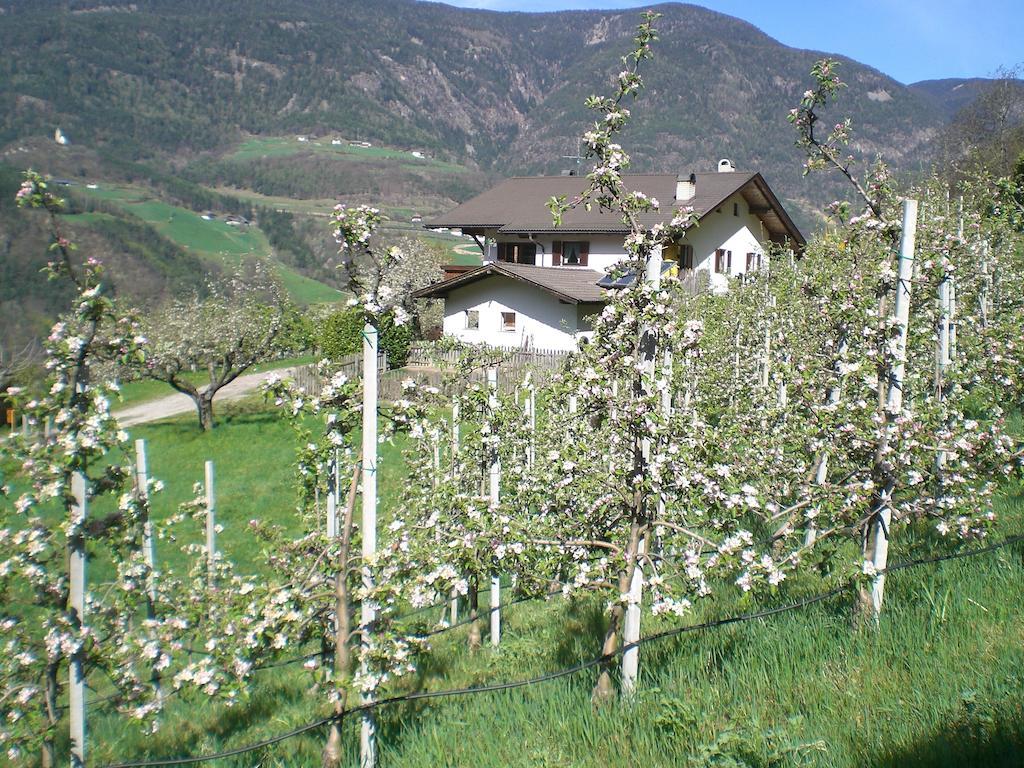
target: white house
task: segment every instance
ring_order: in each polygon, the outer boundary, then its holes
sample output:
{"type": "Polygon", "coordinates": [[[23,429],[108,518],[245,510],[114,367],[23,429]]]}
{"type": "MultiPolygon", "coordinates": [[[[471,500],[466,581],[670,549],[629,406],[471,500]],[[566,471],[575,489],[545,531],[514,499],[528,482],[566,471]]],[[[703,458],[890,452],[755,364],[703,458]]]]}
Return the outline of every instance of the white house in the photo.
{"type": "MultiPolygon", "coordinates": [[[[431,228],[457,228],[474,237],[483,254],[483,264],[415,293],[416,298],[445,298],[444,333],[469,343],[571,350],[591,329],[590,318],[601,309],[608,272],[625,257],[623,238],[629,232],[618,213],[576,208],[565,213],[560,226],[553,226],[546,202],[553,196],[565,196],[570,200],[586,188],[586,178],[565,175],[556,177],[513,177],[424,226],[431,228]]],[[[665,248],[662,258],[678,267],[682,276],[701,270],[708,273],[712,290],[727,291],[729,280],[764,266],[766,244],[774,242],[800,250],[806,241],[760,174],[736,172],[728,160],[722,160],[717,172],[678,176],[674,174],[640,174],[624,176],[625,189],[639,191],[659,201],[659,212],[644,215],[645,224],[667,223],[678,208],[693,207],[696,224],[688,228],[680,240],[665,248]]]]}

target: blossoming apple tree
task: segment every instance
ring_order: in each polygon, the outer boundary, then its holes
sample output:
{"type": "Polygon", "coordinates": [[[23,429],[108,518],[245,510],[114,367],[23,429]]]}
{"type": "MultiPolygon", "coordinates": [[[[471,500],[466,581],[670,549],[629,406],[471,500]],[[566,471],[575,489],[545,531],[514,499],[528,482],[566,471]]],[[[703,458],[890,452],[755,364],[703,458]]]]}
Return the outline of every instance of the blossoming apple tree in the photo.
{"type": "Polygon", "coordinates": [[[20,471],[0,489],[0,737],[9,760],[39,748],[43,765],[55,765],[56,731],[65,711],[63,695],[71,689],[72,764],[84,765],[84,679],[102,673],[113,685],[112,704],[129,716],[152,724],[160,704],[151,674],[171,664],[166,635],[174,630],[165,605],[145,619],[152,573],[141,550],[148,511],[144,495],[132,491],[126,436],[110,413],[109,402],[117,387],[95,374],[98,361],[137,362],[144,342],[133,318],[118,313],[104,289],[102,265],[95,259],[76,260],[72,243],[62,234],[58,214],[62,204],[41,176],[29,171],[16,197],[23,208],[40,209],[49,217],[53,230],[52,259],[46,268],[52,279],[70,279],[78,293],[72,305],[45,340],[46,378],[42,395],[8,389],[37,436],[22,433],[3,442],[3,455],[17,461],[20,471]],[[112,583],[101,592],[85,589],[85,557],[106,560],[112,583]],[[41,426],[48,418],[53,424],[51,440],[40,439],[41,426]],[[100,514],[86,514],[94,503],[100,514]]]}

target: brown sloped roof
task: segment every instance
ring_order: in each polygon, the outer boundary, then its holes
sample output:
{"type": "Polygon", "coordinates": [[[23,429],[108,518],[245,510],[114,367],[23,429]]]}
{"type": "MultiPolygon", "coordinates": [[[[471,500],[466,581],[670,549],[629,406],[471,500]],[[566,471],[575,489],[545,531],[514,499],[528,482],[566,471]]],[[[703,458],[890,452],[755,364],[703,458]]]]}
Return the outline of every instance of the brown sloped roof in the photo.
{"type": "Polygon", "coordinates": [[[576,304],[603,301],[604,291],[596,283],[604,276],[604,272],[575,267],[546,267],[498,262],[492,262],[456,277],[427,287],[412,293],[413,298],[444,298],[453,290],[495,275],[508,277],[541,289],[570,304],[576,304]]]}
{"type": "MultiPolygon", "coordinates": [[[[628,229],[618,212],[600,210],[595,206],[589,211],[582,207],[571,209],[564,214],[560,226],[554,226],[546,203],[553,196],[564,196],[570,201],[588,187],[587,178],[578,176],[513,177],[462,204],[446,214],[423,224],[428,228],[496,229],[503,234],[572,233],[627,233],[628,229]]],[[[730,196],[739,191],[775,235],[788,237],[801,246],[806,241],[759,173],[741,172],[693,174],[695,193],[689,200],[676,201],[677,181],[690,179],[672,174],[630,174],[622,176],[626,191],[639,191],[660,201],[660,211],[642,215],[641,222],[649,227],[670,221],[675,211],[683,207],[692,207],[698,220],[715,209],[730,196]]]]}

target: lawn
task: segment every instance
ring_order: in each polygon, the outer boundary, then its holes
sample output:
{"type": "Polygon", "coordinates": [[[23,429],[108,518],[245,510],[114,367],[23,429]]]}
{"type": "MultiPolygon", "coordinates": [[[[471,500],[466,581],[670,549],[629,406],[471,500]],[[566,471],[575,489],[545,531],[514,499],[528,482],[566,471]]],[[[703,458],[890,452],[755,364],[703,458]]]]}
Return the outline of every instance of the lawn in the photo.
{"type": "MultiPolygon", "coordinates": [[[[153,226],[158,232],[179,245],[205,258],[224,264],[234,264],[244,257],[268,258],[273,254],[272,248],[261,230],[254,225],[233,226],[219,220],[207,220],[193,211],[154,199],[138,189],[103,186],[86,191],[94,196],[111,201],[153,226]]],[[[335,302],[341,300],[342,294],[334,288],[307,277],[284,265],[277,263],[276,268],[289,297],[301,305],[335,302]]],[[[88,221],[104,214],[79,214],[73,218],[88,221]]]]}
{"type": "Polygon", "coordinates": [[[381,160],[396,161],[403,167],[422,169],[440,170],[450,173],[464,173],[466,168],[456,164],[429,158],[415,158],[410,151],[384,147],[365,147],[350,146],[348,140],[343,140],[341,145],[332,145],[330,137],[302,142],[293,137],[255,137],[242,142],[239,147],[224,158],[228,160],[245,161],[269,157],[279,157],[308,152],[343,157],[347,156],[357,160],[381,160]]]}

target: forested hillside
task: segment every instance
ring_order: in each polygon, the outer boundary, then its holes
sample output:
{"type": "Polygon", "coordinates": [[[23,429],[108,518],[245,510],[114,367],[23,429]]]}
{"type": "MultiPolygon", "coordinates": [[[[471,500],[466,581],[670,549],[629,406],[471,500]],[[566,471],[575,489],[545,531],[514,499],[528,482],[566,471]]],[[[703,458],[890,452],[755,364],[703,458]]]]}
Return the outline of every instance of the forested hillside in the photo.
{"type": "MultiPolygon", "coordinates": [[[[71,140],[122,157],[159,159],[179,165],[199,155],[225,151],[247,134],[336,135],[424,151],[500,174],[560,171],[588,119],[582,101],[614,75],[638,12],[587,11],[540,14],[505,14],[403,0],[373,2],[289,0],[280,3],[159,1],[130,3],[16,2],[5,4],[0,21],[0,44],[9,53],[0,64],[0,144],[51,134],[59,125],[71,140]]],[[[730,156],[740,168],[759,169],[790,201],[801,201],[808,213],[830,194],[827,184],[803,182],[786,115],[816,54],[785,47],[743,21],[697,7],[665,4],[659,52],[650,74],[649,107],[629,131],[638,170],[705,170],[720,157],[730,156]]],[[[871,68],[847,60],[842,66],[850,88],[844,102],[857,118],[858,147],[869,155],[881,151],[902,170],[918,169],[928,162],[923,150],[943,124],[942,107],[871,68]]],[[[346,193],[355,180],[339,178],[335,193],[346,193]]],[[[448,193],[463,196],[473,189],[453,187],[448,193]]],[[[220,175],[237,180],[228,167],[220,175]]]]}
{"type": "MultiPolygon", "coordinates": [[[[180,222],[191,213],[239,214],[254,223],[231,254],[271,255],[289,270],[292,291],[309,298],[327,295],[307,279],[333,282],[332,241],[321,217],[337,199],[380,205],[408,230],[422,217],[442,212],[511,173],[556,173],[576,165],[577,137],[590,121],[583,100],[604,88],[620,67],[640,10],[543,13],[499,13],[410,0],[308,0],[199,2],[195,0],[92,1],[4,0],[0,10],[0,161],[11,173],[29,167],[77,182],[119,185],[137,197],[72,221],[81,242],[121,261],[125,292],[141,302],[192,289],[223,255],[218,246],[201,255],[180,222]],[[159,210],[142,198],[174,207],[159,210]],[[58,127],[68,144],[54,142],[58,127]]],[[[805,178],[787,116],[818,53],[785,47],[744,21],[694,6],[664,4],[657,54],[649,70],[646,103],[622,139],[633,149],[634,171],[708,171],[723,156],[740,168],[761,171],[806,232],[820,224],[823,205],[847,192],[835,177],[805,178]]],[[[854,148],[863,159],[880,153],[898,171],[911,176],[929,167],[948,121],[982,92],[983,81],[939,81],[907,87],[855,61],[842,61],[844,114],[854,114],[854,148]]],[[[30,335],[46,327],[59,300],[36,272],[41,242],[31,223],[0,209],[4,326],[30,335]]]]}

